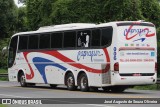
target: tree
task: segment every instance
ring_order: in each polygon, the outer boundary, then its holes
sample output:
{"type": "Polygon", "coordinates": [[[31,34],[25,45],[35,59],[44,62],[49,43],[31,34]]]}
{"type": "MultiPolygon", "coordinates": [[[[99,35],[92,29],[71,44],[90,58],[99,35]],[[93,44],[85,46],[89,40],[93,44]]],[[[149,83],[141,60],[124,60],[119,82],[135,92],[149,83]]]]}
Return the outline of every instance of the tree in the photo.
{"type": "Polygon", "coordinates": [[[144,19],[143,15],[141,13],[140,5],[140,1],[138,0],[107,0],[104,6],[104,11],[103,9],[104,13],[106,22],[107,21],[118,21],[133,20],[137,20],[144,19]]]}
{"type": "Polygon", "coordinates": [[[148,21],[153,22],[156,26],[157,28],[160,27],[160,5],[158,1],[156,0],[140,0],[141,2],[141,8],[142,14],[145,18],[147,22],[148,21]]]}
{"type": "Polygon", "coordinates": [[[35,30],[42,26],[50,25],[52,24],[50,14],[51,16],[52,10],[52,3],[53,3],[57,0],[26,0],[25,3],[26,1],[27,14],[28,28],[29,26],[30,30],[35,30]]]}
{"type": "Polygon", "coordinates": [[[0,38],[8,37],[12,35],[12,34],[16,32],[16,28],[17,16],[17,9],[16,5],[15,5],[13,0],[0,0],[0,14],[1,12],[0,17],[0,38]]]}
{"type": "Polygon", "coordinates": [[[17,30],[18,32],[27,31],[28,29],[27,24],[27,20],[26,13],[27,15],[26,11],[26,7],[19,7],[18,10],[18,17],[17,21],[18,19],[17,24],[17,30]]]}

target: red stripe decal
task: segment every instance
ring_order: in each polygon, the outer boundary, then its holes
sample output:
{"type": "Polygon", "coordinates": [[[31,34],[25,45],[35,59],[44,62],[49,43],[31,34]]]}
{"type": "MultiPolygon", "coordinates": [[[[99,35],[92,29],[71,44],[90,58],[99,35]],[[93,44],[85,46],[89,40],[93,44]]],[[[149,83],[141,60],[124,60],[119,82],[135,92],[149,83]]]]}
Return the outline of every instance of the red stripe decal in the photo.
{"type": "MultiPolygon", "coordinates": [[[[62,61],[67,63],[68,62],[72,62],[70,63],[68,63],[68,64],[72,66],[80,69],[84,69],[89,72],[96,73],[105,73],[109,71],[110,67],[110,60],[109,55],[107,49],[103,49],[103,50],[105,54],[107,63],[105,69],[101,70],[102,69],[94,69],[81,64],[74,61],[68,58],[57,51],[51,51],[43,52],[45,51],[42,52],[41,50],[41,53],[44,53],[55,57],[62,61]]],[[[31,73],[32,74],[26,74],[26,78],[28,79],[32,79],[34,77],[34,73],[33,70],[28,62],[27,58],[27,54],[30,52],[25,52],[23,53],[26,60],[30,69],[31,73]]]]}
{"type": "Polygon", "coordinates": [[[34,76],[34,72],[29,63],[27,58],[27,54],[30,52],[25,52],[23,53],[26,61],[28,65],[31,72],[31,74],[27,74],[26,72],[26,79],[32,79],[34,76]]]}

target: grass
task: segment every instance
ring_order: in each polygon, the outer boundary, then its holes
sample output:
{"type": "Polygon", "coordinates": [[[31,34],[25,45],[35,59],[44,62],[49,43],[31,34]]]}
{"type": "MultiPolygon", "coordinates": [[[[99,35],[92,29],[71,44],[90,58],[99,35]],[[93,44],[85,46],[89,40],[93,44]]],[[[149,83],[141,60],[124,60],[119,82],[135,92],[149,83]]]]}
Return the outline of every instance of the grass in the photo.
{"type": "MultiPolygon", "coordinates": [[[[8,81],[8,78],[4,77],[0,77],[0,81],[8,81]]],[[[7,70],[5,69],[0,69],[0,74],[3,73],[7,73],[7,70]]],[[[0,107],[1,107],[1,106],[0,105],[0,107]]]]}
{"type": "MultiPolygon", "coordinates": [[[[157,84],[153,84],[153,85],[140,86],[135,86],[134,89],[141,90],[157,90],[157,84]]],[[[160,83],[158,86],[158,91],[160,88],[160,83]]]]}
{"type": "Polygon", "coordinates": [[[0,69],[0,73],[7,73],[7,70],[5,69],[0,69]]]}
{"type": "Polygon", "coordinates": [[[8,81],[8,77],[0,77],[0,81],[8,81]]]}
{"type": "Polygon", "coordinates": [[[0,104],[0,107],[9,107],[6,105],[0,104]]]}

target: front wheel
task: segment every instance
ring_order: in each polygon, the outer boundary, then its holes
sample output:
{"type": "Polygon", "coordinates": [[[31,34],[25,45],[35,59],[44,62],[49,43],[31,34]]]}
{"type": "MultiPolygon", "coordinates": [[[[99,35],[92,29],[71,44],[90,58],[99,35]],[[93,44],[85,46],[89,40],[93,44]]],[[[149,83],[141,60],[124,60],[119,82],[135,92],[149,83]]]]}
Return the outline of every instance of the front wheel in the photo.
{"type": "Polygon", "coordinates": [[[79,78],[79,82],[80,90],[84,92],[90,91],[89,90],[88,81],[87,75],[83,73],[84,74],[81,74],[79,78]]]}
{"type": "Polygon", "coordinates": [[[27,85],[25,77],[26,76],[22,73],[20,76],[20,83],[21,87],[26,87],[27,85]]]}

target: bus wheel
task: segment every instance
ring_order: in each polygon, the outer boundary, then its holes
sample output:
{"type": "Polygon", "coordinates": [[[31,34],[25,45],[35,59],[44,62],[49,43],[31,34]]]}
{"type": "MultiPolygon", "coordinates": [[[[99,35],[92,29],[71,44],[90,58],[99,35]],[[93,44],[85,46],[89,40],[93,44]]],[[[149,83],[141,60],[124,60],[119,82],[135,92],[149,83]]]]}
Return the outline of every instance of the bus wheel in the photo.
{"type": "Polygon", "coordinates": [[[72,73],[69,73],[66,78],[66,83],[68,90],[72,91],[76,90],[77,86],[76,88],[75,83],[74,77],[72,73]]]}
{"type": "Polygon", "coordinates": [[[26,87],[27,85],[25,77],[23,73],[21,73],[20,76],[20,83],[21,87],[26,87]]]}
{"type": "Polygon", "coordinates": [[[111,86],[111,92],[115,93],[119,93],[123,92],[126,88],[126,87],[117,86],[113,86],[112,88],[111,86]]]}
{"type": "Polygon", "coordinates": [[[80,90],[84,92],[85,92],[89,91],[88,80],[87,76],[84,72],[83,74],[81,74],[79,78],[79,82],[80,90]]]}
{"type": "Polygon", "coordinates": [[[51,89],[52,88],[56,88],[58,86],[54,84],[50,84],[51,89]]]}

